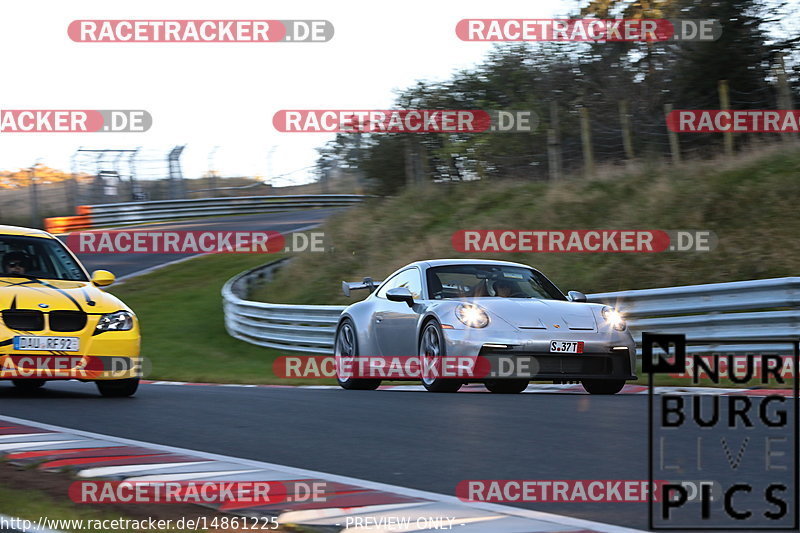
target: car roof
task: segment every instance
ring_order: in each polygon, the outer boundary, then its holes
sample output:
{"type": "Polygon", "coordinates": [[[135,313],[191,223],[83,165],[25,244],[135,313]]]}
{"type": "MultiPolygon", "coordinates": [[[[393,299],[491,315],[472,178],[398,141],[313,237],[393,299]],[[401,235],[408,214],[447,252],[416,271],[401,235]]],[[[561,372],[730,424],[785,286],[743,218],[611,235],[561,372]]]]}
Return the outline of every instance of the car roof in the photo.
{"type": "Polygon", "coordinates": [[[486,265],[513,266],[527,268],[533,268],[528,265],[520,263],[496,260],[474,259],[436,259],[430,260],[418,261],[407,266],[415,265],[427,268],[454,265],[486,265]]]}
{"type": "Polygon", "coordinates": [[[0,225],[0,235],[25,236],[48,238],[53,239],[54,237],[45,231],[37,229],[17,226],[4,225],[0,225]]]}

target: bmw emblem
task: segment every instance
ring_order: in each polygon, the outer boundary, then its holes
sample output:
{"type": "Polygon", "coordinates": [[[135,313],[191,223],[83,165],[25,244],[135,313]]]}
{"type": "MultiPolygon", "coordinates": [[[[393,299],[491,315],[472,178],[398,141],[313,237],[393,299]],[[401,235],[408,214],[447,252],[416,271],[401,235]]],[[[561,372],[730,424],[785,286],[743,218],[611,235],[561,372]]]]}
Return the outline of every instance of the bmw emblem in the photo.
{"type": "Polygon", "coordinates": [[[44,303],[41,303],[37,306],[43,309],[45,309],[49,308],[49,305],[44,303]]]}

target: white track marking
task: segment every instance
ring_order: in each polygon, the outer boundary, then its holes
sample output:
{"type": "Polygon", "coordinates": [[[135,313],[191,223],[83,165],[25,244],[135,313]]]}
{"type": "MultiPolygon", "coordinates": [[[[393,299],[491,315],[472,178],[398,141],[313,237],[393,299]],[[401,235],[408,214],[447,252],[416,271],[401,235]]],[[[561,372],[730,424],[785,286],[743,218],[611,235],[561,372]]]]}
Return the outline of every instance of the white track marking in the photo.
{"type": "MultiPolygon", "coordinates": [[[[195,461],[193,462],[188,461],[184,462],[164,463],[157,464],[151,463],[146,464],[128,465],[115,466],[91,468],[80,471],[77,476],[83,478],[110,476],[131,472],[135,472],[175,467],[198,465],[207,463],[207,461],[195,461]]],[[[146,443],[139,443],[142,445],[146,445],[146,443]]]]}
{"type": "Polygon", "coordinates": [[[27,438],[42,436],[48,435],[48,433],[28,433],[24,434],[20,434],[0,435],[0,440],[8,439],[8,440],[20,438],[22,439],[27,438]]]}
{"type": "Polygon", "coordinates": [[[132,477],[126,478],[126,481],[176,481],[198,479],[211,476],[218,478],[222,476],[227,476],[258,472],[262,471],[259,469],[250,469],[246,470],[211,471],[171,474],[157,474],[132,477]]]}
{"type": "Polygon", "coordinates": [[[67,440],[49,441],[43,440],[41,441],[30,441],[26,442],[10,443],[0,444],[0,451],[13,450],[18,449],[22,449],[39,446],[48,446],[69,443],[78,442],[82,442],[84,441],[67,440]]]}

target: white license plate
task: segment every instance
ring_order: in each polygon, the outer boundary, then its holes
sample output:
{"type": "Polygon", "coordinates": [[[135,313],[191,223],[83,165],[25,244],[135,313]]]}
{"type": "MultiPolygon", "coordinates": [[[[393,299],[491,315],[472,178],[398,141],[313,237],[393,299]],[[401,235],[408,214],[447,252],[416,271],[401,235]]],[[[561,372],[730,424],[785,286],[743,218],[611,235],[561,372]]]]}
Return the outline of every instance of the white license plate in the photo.
{"type": "Polygon", "coordinates": [[[75,352],[79,351],[79,337],[33,336],[14,336],[13,343],[14,350],[21,351],[54,351],[75,352]]]}
{"type": "Polygon", "coordinates": [[[550,352],[567,353],[583,353],[584,345],[584,341],[561,341],[555,340],[550,342],[550,352]]]}

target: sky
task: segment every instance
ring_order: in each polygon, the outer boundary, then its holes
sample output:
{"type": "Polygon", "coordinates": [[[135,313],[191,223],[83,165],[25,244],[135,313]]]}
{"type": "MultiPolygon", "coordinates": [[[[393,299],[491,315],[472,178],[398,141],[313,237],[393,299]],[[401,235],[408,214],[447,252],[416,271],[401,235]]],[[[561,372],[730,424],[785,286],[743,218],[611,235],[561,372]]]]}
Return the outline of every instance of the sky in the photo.
{"type": "Polygon", "coordinates": [[[0,133],[0,170],[14,170],[38,163],[69,171],[71,157],[77,148],[142,148],[141,178],[158,175],[167,167],[161,161],[172,146],[186,144],[181,163],[186,178],[200,177],[211,167],[224,176],[271,176],[273,185],[284,185],[312,181],[317,148],[333,137],[329,134],[281,133],[272,128],[272,116],[279,109],[385,109],[391,107],[396,92],[414,84],[416,80],[447,80],[454,71],[476,65],[492,47],[489,43],[462,42],[455,35],[455,24],[462,18],[553,18],[573,12],[581,3],[577,0],[460,0],[405,0],[401,2],[296,0],[292,1],[201,0],[71,1],[45,0],[37,2],[0,2],[0,31],[4,76],[0,109],[145,109],[151,113],[154,125],[145,133],[0,133]],[[66,36],[69,22],[81,19],[326,19],[336,28],[333,40],[324,43],[75,43],[66,36]],[[208,155],[217,146],[212,162],[208,155]]]}

